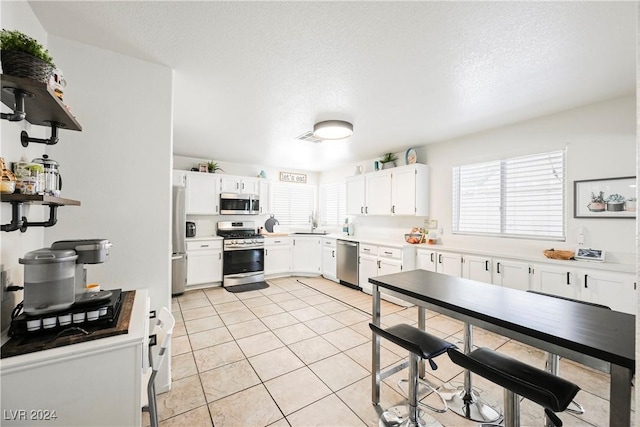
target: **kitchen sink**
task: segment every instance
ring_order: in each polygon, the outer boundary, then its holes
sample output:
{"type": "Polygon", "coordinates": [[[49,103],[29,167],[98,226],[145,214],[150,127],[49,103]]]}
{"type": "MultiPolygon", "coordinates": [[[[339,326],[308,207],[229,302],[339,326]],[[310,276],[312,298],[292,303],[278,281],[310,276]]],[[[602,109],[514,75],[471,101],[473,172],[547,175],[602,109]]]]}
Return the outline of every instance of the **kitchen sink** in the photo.
{"type": "Polygon", "coordinates": [[[290,234],[297,235],[325,235],[329,233],[327,231],[323,231],[317,232],[295,232],[290,234]]]}

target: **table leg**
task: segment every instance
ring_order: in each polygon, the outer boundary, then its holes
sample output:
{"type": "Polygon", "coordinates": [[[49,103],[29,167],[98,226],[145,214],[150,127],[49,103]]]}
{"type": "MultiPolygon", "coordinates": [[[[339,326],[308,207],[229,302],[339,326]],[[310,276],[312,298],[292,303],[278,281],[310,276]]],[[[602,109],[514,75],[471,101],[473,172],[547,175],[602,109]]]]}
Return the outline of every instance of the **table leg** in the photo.
{"type": "MultiPolygon", "coordinates": [[[[418,328],[426,332],[426,315],[424,307],[418,306],[418,328]]],[[[425,363],[424,359],[420,358],[419,367],[419,377],[423,379],[425,378],[425,363]]]]}
{"type": "MultiPolygon", "coordinates": [[[[380,337],[376,333],[372,331],[372,403],[376,406],[380,400],[380,342],[380,337]]],[[[372,323],[377,326],[380,326],[380,294],[378,286],[376,284],[372,284],[372,323]]]]}
{"type": "Polygon", "coordinates": [[[610,377],[610,393],[609,426],[626,426],[631,425],[631,386],[632,374],[631,370],[612,363],[610,377]]]}
{"type": "MultiPolygon", "coordinates": [[[[455,413],[469,420],[486,423],[490,423],[498,420],[502,417],[497,402],[491,401],[486,397],[480,397],[477,391],[473,390],[472,386],[471,373],[469,370],[464,370],[464,384],[460,387],[455,387],[450,383],[444,385],[438,389],[445,398],[450,409],[455,413]]],[[[466,322],[464,325],[464,350],[465,354],[469,354],[472,350],[472,326],[466,322]]]]}

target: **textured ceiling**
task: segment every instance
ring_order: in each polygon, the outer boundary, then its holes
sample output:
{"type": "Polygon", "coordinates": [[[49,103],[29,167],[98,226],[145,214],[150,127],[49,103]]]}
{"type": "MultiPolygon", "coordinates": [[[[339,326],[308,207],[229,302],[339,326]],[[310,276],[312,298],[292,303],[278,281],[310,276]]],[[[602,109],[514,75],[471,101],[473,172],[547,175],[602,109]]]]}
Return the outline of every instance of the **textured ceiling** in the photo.
{"type": "Polygon", "coordinates": [[[29,1],[46,32],[171,67],[175,70],[174,154],[227,161],[322,171],[344,164],[488,129],[604,100],[635,93],[636,25],[636,2],[170,2],[69,2],[29,1]],[[315,144],[294,139],[311,128],[315,122],[328,119],[348,120],[354,124],[354,135],[346,141],[315,144]]]}

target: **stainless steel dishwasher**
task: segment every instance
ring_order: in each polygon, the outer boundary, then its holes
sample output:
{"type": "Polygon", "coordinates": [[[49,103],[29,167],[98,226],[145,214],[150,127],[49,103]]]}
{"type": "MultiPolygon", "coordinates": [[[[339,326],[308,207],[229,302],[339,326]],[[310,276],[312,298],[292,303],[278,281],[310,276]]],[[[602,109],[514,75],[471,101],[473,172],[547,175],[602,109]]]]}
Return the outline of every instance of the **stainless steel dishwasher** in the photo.
{"type": "Polygon", "coordinates": [[[340,283],[352,287],[359,288],[358,273],[358,266],[359,246],[357,242],[343,240],[337,239],[337,277],[340,283]]]}

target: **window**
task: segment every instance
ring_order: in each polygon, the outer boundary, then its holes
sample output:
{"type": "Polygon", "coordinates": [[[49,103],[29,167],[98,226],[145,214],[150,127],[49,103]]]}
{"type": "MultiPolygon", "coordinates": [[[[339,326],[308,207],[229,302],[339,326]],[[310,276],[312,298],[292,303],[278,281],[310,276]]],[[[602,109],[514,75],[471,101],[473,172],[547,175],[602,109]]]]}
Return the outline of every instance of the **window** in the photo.
{"type": "Polygon", "coordinates": [[[565,150],[557,151],[476,164],[453,167],[453,232],[463,234],[480,234],[560,240],[565,238],[564,213],[564,174],[565,150]]]}
{"type": "Polygon", "coordinates": [[[299,225],[310,224],[310,218],[314,208],[315,190],[314,186],[302,184],[292,184],[278,183],[273,185],[273,190],[271,193],[271,201],[272,213],[278,220],[280,225],[299,225]]]}
{"type": "Polygon", "coordinates": [[[320,190],[320,220],[323,225],[342,225],[346,217],[346,185],[342,183],[323,185],[320,190]]]}

